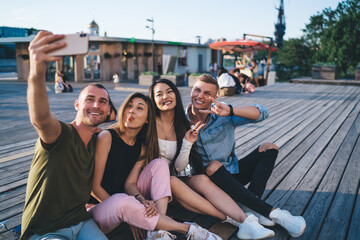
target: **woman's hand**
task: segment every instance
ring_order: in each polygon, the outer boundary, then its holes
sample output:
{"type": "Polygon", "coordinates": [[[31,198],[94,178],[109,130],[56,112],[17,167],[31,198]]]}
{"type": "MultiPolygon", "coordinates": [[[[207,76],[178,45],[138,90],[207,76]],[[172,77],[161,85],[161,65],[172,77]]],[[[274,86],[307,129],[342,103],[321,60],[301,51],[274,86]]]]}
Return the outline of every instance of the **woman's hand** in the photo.
{"type": "Polygon", "coordinates": [[[146,230],[139,228],[129,224],[129,226],[132,232],[133,238],[136,240],[142,240],[146,238],[146,232],[145,232],[146,230]]]}
{"type": "Polygon", "coordinates": [[[199,130],[203,128],[206,124],[201,124],[200,120],[199,122],[196,123],[191,129],[187,131],[185,135],[185,139],[190,142],[193,143],[196,141],[198,136],[199,130]]]}
{"type": "Polygon", "coordinates": [[[156,206],[154,201],[150,200],[146,200],[141,194],[137,199],[140,203],[144,205],[145,209],[144,213],[145,217],[149,217],[156,216],[158,214],[156,206]]]}

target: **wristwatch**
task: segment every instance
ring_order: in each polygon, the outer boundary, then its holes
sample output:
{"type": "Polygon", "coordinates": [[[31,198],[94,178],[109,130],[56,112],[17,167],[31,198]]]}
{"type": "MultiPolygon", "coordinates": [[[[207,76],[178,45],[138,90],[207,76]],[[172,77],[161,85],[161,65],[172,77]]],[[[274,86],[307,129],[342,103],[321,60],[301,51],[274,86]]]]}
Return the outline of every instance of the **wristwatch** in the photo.
{"type": "Polygon", "coordinates": [[[233,108],[232,105],[228,104],[228,105],[230,109],[229,117],[230,116],[234,116],[233,108]]]}

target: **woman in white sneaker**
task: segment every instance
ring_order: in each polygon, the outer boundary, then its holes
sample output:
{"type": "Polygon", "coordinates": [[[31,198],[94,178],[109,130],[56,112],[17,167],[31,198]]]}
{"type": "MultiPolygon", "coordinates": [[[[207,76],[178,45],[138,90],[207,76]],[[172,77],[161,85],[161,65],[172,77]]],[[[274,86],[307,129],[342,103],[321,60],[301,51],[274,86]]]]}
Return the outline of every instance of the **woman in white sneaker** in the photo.
{"type": "Polygon", "coordinates": [[[168,165],[163,159],[159,159],[159,151],[156,130],[155,115],[151,100],[141,93],[132,93],[124,102],[119,111],[118,123],[109,129],[102,131],[97,138],[95,161],[95,170],[92,194],[93,198],[87,206],[88,211],[92,214],[93,218],[104,233],[109,233],[122,222],[126,222],[130,225],[135,239],[145,239],[145,234],[138,228],[149,230],[147,239],[174,239],[175,236],[167,231],[175,231],[185,234],[189,239],[206,240],[204,239],[218,240],[222,238],[193,223],[179,223],[166,216],[167,205],[171,198],[169,171],[168,165]]]}
{"type": "Polygon", "coordinates": [[[239,239],[261,239],[274,236],[274,232],[265,228],[258,223],[258,219],[253,215],[247,216],[235,202],[224,192],[213,183],[203,172],[202,161],[193,144],[197,139],[198,131],[204,126],[198,123],[191,129],[185,115],[184,110],[178,89],[171,81],[165,79],[162,79],[152,84],[149,90],[149,95],[155,105],[156,121],[161,157],[168,161],[172,175],[171,178],[171,188],[173,195],[179,203],[187,209],[199,213],[214,216],[225,222],[230,223],[240,228],[237,235],[239,239]]]}

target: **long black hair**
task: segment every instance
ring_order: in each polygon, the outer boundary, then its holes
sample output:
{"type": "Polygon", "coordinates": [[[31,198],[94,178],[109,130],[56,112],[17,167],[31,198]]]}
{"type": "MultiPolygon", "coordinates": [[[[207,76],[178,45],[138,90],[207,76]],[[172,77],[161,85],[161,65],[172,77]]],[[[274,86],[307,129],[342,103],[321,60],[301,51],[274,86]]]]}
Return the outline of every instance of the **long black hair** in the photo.
{"type": "MultiPolygon", "coordinates": [[[[176,102],[174,118],[173,126],[175,131],[177,142],[177,148],[175,156],[170,165],[170,169],[173,170],[174,168],[175,161],[180,152],[181,147],[183,139],[186,133],[190,128],[190,123],[186,117],[179,90],[174,83],[169,80],[165,79],[160,79],[155,82],[150,86],[149,91],[149,96],[152,101],[155,108],[155,112],[156,116],[160,117],[160,111],[156,104],[155,100],[154,89],[157,84],[162,83],[166,84],[172,89],[175,94],[176,98],[176,102]]],[[[196,149],[196,144],[194,144],[190,152],[189,159],[192,163],[194,169],[196,173],[203,173],[204,171],[202,162],[202,158],[196,149]]]]}

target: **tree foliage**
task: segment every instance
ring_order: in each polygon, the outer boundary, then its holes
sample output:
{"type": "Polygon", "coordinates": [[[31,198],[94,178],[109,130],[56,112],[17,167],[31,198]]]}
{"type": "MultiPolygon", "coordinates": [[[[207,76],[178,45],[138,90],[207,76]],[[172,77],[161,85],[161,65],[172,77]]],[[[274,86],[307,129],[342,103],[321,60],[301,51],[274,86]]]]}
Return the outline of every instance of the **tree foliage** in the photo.
{"type": "Polygon", "coordinates": [[[312,64],[316,62],[330,62],[335,63],[340,71],[346,76],[348,68],[354,68],[360,61],[360,0],[344,0],[338,4],[336,9],[327,8],[310,17],[310,22],[305,25],[304,34],[301,38],[286,40],[282,49],[279,49],[277,58],[275,59],[278,64],[277,69],[279,78],[282,76],[288,79],[300,75],[310,75],[312,64]]]}
{"type": "Polygon", "coordinates": [[[335,62],[341,72],[343,72],[346,76],[346,71],[350,66],[355,67],[360,60],[360,46],[359,42],[360,36],[360,0],[345,0],[347,1],[340,2],[335,10],[328,8],[310,18],[310,23],[306,25],[304,32],[307,43],[314,50],[313,60],[319,62],[335,62]]]}
{"type": "Polygon", "coordinates": [[[313,51],[311,49],[306,43],[303,38],[296,38],[285,41],[283,47],[279,50],[275,60],[277,62],[276,69],[279,79],[288,79],[303,76],[310,75],[311,71],[311,67],[313,63],[311,56],[313,55],[313,51]]]}

